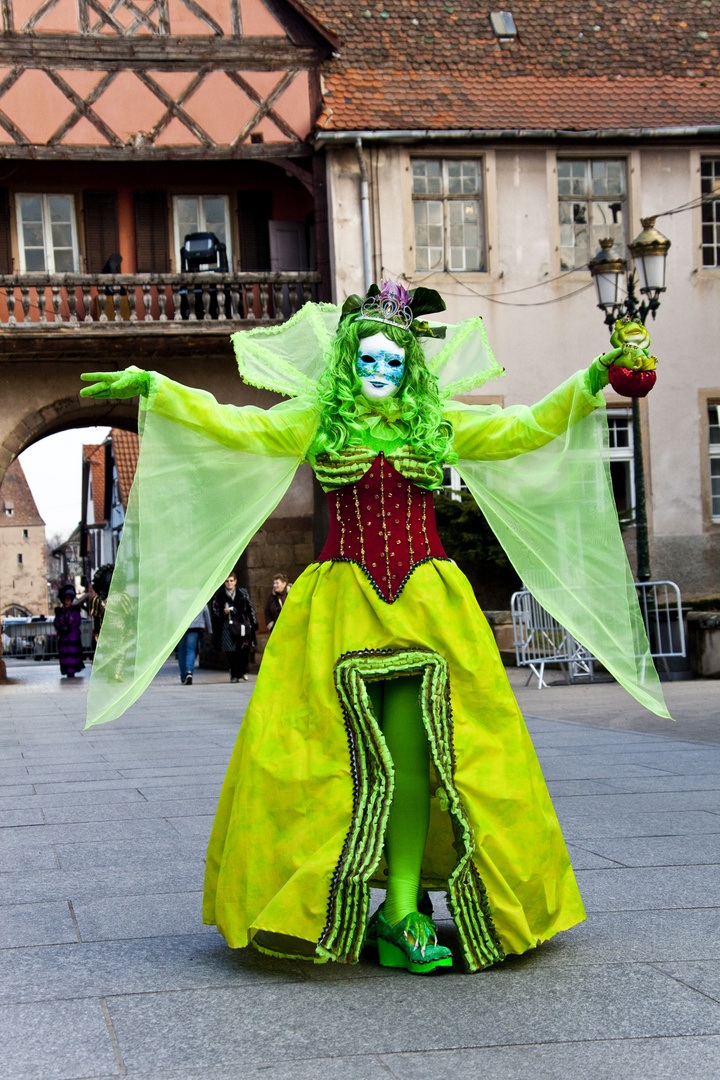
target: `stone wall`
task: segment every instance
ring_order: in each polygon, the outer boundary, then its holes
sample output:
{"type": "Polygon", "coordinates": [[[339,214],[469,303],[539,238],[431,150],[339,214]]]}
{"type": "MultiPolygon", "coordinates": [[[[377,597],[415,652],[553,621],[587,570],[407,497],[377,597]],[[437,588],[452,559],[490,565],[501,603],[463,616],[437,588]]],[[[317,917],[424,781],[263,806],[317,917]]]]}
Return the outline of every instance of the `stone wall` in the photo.
{"type": "Polygon", "coordinates": [[[24,527],[20,522],[17,526],[0,528],[0,616],[16,604],[34,615],[48,614],[48,599],[45,560],[45,525],[31,525],[24,527]],[[22,555],[22,564],[17,560],[22,555]]]}
{"type": "Polygon", "coordinates": [[[273,575],[278,572],[285,573],[292,584],[314,559],[313,536],[313,520],[311,515],[289,517],[270,517],[251,540],[239,566],[240,583],[248,589],[256,609],[261,631],[265,631],[264,607],[272,588],[273,575]]]}

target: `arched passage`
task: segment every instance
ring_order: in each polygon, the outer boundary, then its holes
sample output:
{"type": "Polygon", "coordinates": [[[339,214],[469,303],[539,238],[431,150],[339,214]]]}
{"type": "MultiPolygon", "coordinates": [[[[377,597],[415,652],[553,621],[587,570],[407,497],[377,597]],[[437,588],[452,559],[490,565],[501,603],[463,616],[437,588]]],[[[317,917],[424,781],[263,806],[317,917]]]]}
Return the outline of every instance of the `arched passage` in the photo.
{"type": "Polygon", "coordinates": [[[137,404],[133,401],[109,402],[91,401],[86,404],[84,399],[61,398],[50,402],[39,410],[34,409],[21,416],[3,440],[0,455],[0,484],[9,465],[23,451],[46,437],[71,429],[99,426],[109,426],[137,432],[137,404]]]}

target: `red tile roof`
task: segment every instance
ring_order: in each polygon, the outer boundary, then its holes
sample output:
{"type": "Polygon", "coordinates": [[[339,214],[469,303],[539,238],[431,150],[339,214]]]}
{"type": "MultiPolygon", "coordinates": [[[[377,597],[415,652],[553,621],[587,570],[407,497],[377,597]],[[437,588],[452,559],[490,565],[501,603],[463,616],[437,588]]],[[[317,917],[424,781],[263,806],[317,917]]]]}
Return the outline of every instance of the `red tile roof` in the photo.
{"type": "Polygon", "coordinates": [[[527,128],[583,130],[599,128],[720,125],[720,28],[710,0],[637,0],[631,5],[622,0],[512,0],[501,5],[471,6],[448,0],[393,0],[365,6],[334,0],[304,0],[305,6],[343,41],[339,57],[325,64],[323,110],[319,125],[326,130],[390,129],[527,128]],[[492,33],[487,13],[496,7],[511,10],[520,35],[515,41],[499,42],[492,33]]]}
{"type": "Polygon", "coordinates": [[[41,525],[45,524],[39,513],[19,460],[15,459],[10,465],[0,486],[0,527],[11,527],[41,525]],[[13,510],[11,514],[7,514],[7,509],[13,510]]]}
{"type": "Polygon", "coordinates": [[[137,433],[122,429],[112,428],[111,435],[115,464],[117,471],[121,498],[124,509],[127,510],[128,499],[130,490],[135,474],[139,452],[139,441],[137,433]]]}

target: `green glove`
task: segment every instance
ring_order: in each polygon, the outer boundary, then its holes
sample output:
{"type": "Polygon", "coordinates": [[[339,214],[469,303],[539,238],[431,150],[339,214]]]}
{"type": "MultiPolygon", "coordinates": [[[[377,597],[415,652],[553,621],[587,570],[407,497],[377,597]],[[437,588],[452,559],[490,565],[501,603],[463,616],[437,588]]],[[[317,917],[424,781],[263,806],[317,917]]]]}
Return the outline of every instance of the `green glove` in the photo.
{"type": "Polygon", "coordinates": [[[147,396],[150,391],[150,373],[133,366],[122,371],[116,372],[101,372],[81,374],[80,379],[94,384],[80,389],[80,396],[85,397],[113,399],[123,399],[135,397],[139,395],[147,396]]]}
{"type": "Polygon", "coordinates": [[[596,394],[609,383],[608,369],[622,353],[622,348],[615,348],[607,353],[594,359],[588,370],[592,392],[596,394]]]}

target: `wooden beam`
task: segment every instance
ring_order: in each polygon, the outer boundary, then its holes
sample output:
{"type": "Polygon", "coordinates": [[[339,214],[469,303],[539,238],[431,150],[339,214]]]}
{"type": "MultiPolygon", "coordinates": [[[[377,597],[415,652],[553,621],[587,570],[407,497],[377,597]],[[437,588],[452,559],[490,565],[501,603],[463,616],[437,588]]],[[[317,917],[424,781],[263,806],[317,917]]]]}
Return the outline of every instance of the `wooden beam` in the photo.
{"type": "Polygon", "coordinates": [[[267,116],[283,134],[292,140],[298,140],[298,135],[286,121],[273,110],[272,106],[292,83],[297,74],[297,70],[291,70],[285,73],[264,101],[251,86],[235,72],[226,72],[229,78],[239,86],[254,102],[257,106],[256,112],[243,126],[241,130],[231,143],[233,147],[240,145],[263,118],[267,116]]]}
{"type": "Polygon", "coordinates": [[[40,329],[15,334],[0,329],[0,369],[8,364],[34,362],[51,365],[61,362],[93,363],[97,366],[84,370],[112,369],[115,364],[124,367],[142,358],[143,366],[154,367],[152,360],[165,361],[191,357],[204,364],[214,357],[222,357],[232,364],[233,356],[230,335],[236,331],[282,324],[273,319],[265,322],[238,320],[222,323],[184,323],[176,328],[175,324],[137,324],[137,329],[117,330],[122,324],[107,323],[98,331],[84,330],[84,323],[75,328],[57,324],[52,332],[40,329]],[[102,349],[102,360],[98,360],[98,347],[102,349]]]}
{"type": "Polygon", "coordinates": [[[307,169],[292,162],[286,159],[276,159],[272,163],[284,169],[287,174],[293,176],[299,180],[310,194],[315,194],[314,188],[313,173],[307,169]]]}
{"type": "Polygon", "coordinates": [[[55,67],[61,70],[81,69],[90,70],[131,70],[194,71],[206,66],[221,70],[243,70],[270,71],[290,68],[308,70],[318,66],[329,54],[329,49],[298,47],[280,38],[241,36],[181,36],[142,35],[129,38],[112,35],[54,35],[6,33],[0,37],[0,67],[55,67]]]}
{"type": "MultiPolygon", "coordinates": [[[[192,161],[238,160],[273,161],[277,158],[310,157],[314,152],[313,146],[305,142],[271,143],[256,144],[246,143],[236,146],[219,146],[208,148],[199,145],[187,146],[149,146],[145,145],[117,147],[105,146],[67,146],[63,144],[56,146],[39,145],[26,142],[15,144],[0,144],[0,159],[27,159],[51,161],[192,161]]],[[[0,113],[0,123],[14,138],[25,139],[24,135],[16,130],[9,120],[0,113]]]]}
{"type": "Polygon", "coordinates": [[[2,27],[3,33],[10,33],[14,31],[14,18],[12,0],[0,0],[0,9],[2,13],[2,27]]]}

